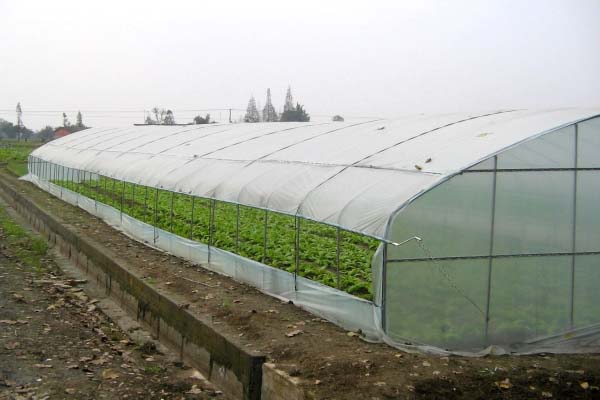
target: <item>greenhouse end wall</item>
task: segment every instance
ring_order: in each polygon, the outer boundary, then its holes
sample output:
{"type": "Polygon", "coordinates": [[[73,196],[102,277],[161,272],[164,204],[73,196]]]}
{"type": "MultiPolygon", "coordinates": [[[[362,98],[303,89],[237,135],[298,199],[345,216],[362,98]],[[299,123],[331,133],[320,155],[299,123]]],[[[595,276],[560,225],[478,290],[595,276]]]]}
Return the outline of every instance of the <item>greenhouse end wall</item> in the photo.
{"type": "Polygon", "coordinates": [[[491,345],[517,352],[544,351],[561,352],[596,351],[600,350],[600,253],[600,159],[596,156],[600,150],[600,119],[596,118],[552,132],[503,152],[465,171],[423,195],[398,214],[391,225],[391,237],[394,241],[416,235],[423,240],[407,242],[404,246],[388,246],[385,279],[385,328],[391,340],[400,343],[424,343],[445,349],[478,351],[491,345]]]}

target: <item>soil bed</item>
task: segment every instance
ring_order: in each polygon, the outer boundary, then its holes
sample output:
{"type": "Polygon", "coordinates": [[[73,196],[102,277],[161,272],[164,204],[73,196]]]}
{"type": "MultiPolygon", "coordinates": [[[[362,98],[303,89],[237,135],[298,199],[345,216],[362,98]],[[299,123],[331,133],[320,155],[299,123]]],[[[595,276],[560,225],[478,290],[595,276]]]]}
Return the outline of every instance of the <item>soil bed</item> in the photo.
{"type": "Polygon", "coordinates": [[[208,382],[200,378],[195,371],[176,362],[176,357],[160,353],[152,341],[139,345],[134,344],[125,333],[109,320],[96,307],[96,299],[89,298],[80,287],[81,282],[65,276],[48,254],[44,241],[19,227],[5,212],[4,205],[0,203],[0,399],[209,399],[222,397],[208,382]]]}
{"type": "Polygon", "coordinates": [[[549,355],[488,357],[480,358],[442,357],[403,353],[386,345],[365,343],[357,337],[290,304],[283,303],[252,288],[146,246],[129,238],[82,210],[69,205],[28,183],[18,181],[2,173],[0,179],[7,180],[43,208],[62,219],[82,235],[90,237],[115,251],[152,285],[187,307],[191,312],[211,317],[224,334],[235,337],[237,342],[264,354],[280,368],[301,379],[306,390],[319,399],[359,399],[462,398],[466,399],[573,398],[600,398],[600,355],[549,355]]]}

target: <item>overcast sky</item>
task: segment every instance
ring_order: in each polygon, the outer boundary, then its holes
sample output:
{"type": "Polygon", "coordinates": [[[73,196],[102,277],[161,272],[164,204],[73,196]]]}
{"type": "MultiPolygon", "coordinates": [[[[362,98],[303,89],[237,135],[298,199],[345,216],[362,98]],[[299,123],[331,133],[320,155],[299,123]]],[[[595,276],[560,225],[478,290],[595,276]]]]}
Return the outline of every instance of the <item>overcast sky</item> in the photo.
{"type": "Polygon", "coordinates": [[[431,1],[333,1],[329,0],[275,1],[112,1],[0,0],[0,117],[15,122],[14,108],[19,100],[23,105],[25,125],[36,129],[45,124],[59,125],[63,109],[73,121],[80,108],[88,125],[105,126],[142,122],[143,110],[156,105],[174,109],[177,122],[189,122],[194,113],[181,110],[213,108],[245,108],[251,94],[264,106],[266,88],[271,87],[275,107],[282,107],[287,86],[291,85],[295,99],[304,104],[311,115],[376,116],[391,117],[408,113],[470,111],[513,108],[600,107],[600,0],[431,1]]]}

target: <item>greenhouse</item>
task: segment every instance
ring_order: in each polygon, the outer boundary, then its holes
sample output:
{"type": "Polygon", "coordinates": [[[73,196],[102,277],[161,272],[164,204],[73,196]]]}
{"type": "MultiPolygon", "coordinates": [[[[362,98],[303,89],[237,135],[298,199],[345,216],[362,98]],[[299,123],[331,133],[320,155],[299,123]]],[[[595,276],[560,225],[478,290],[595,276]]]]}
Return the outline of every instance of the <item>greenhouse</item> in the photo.
{"type": "Polygon", "coordinates": [[[384,341],[396,347],[441,353],[482,354],[489,352],[596,352],[600,350],[600,110],[561,109],[543,111],[515,110],[478,114],[415,115],[392,119],[376,119],[342,122],[221,124],[88,129],[48,143],[31,153],[27,178],[41,188],[97,216],[136,239],[294,303],[345,328],[361,331],[367,340],[384,341]]]}

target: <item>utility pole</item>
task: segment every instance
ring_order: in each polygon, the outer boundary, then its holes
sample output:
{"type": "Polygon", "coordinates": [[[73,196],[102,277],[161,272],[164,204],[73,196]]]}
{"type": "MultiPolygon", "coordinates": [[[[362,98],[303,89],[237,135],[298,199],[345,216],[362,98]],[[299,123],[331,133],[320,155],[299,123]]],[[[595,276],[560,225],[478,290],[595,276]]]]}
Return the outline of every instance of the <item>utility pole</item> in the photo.
{"type": "Polygon", "coordinates": [[[229,123],[232,123],[232,110],[230,107],[229,112],[229,123]]]}

